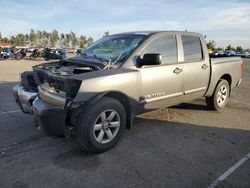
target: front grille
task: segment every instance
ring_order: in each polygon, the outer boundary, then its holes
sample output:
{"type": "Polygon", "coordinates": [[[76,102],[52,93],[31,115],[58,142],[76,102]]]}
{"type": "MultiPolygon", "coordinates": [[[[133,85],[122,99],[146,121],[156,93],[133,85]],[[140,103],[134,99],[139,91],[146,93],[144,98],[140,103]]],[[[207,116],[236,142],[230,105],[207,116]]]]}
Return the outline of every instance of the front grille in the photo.
{"type": "Polygon", "coordinates": [[[33,91],[37,92],[38,91],[37,87],[38,87],[39,82],[35,73],[31,71],[28,71],[21,74],[21,83],[25,90],[28,91],[33,91]]]}
{"type": "Polygon", "coordinates": [[[74,98],[76,95],[80,87],[81,83],[81,81],[62,77],[53,75],[48,75],[50,74],[43,70],[37,70],[35,71],[37,76],[35,77],[37,78],[39,83],[41,84],[46,83],[48,83],[50,87],[52,87],[59,91],[66,92],[67,96],[67,97],[74,98]]]}
{"type": "Polygon", "coordinates": [[[34,71],[28,71],[21,74],[21,83],[25,90],[28,91],[38,92],[38,88],[39,84],[43,84],[46,83],[51,87],[55,88],[55,89],[66,93],[67,95],[67,97],[73,98],[76,96],[81,85],[81,81],[72,79],[69,79],[57,76],[49,75],[46,71],[42,70],[36,70],[34,71]]]}
{"type": "Polygon", "coordinates": [[[43,83],[44,81],[44,74],[40,72],[36,72],[37,80],[38,78],[39,83],[43,83]]]}

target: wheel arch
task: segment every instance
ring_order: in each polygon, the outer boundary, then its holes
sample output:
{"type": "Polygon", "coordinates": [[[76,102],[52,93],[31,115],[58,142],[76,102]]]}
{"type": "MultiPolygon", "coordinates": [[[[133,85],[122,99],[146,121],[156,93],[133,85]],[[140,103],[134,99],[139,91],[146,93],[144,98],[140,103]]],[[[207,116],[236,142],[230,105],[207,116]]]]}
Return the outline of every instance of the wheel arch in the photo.
{"type": "Polygon", "coordinates": [[[227,81],[228,82],[230,91],[228,92],[230,92],[229,95],[231,94],[232,80],[233,82],[232,77],[229,73],[226,73],[222,75],[216,75],[212,76],[209,86],[209,87],[205,95],[205,97],[209,97],[212,96],[220,80],[223,79],[227,81]]]}
{"type": "Polygon", "coordinates": [[[113,98],[119,101],[123,106],[125,110],[126,114],[127,122],[126,127],[127,129],[131,129],[133,124],[133,120],[136,114],[138,114],[138,104],[135,100],[123,93],[118,91],[107,91],[97,95],[90,100],[86,103],[81,104],[78,109],[80,110],[72,114],[75,114],[73,118],[72,118],[74,123],[75,122],[78,116],[83,109],[85,110],[89,107],[93,105],[97,102],[104,97],[108,97],[113,98]]]}
{"type": "Polygon", "coordinates": [[[230,74],[225,74],[221,76],[220,79],[223,79],[228,81],[230,88],[232,83],[232,78],[230,74]]]}
{"type": "Polygon", "coordinates": [[[225,74],[221,76],[216,85],[218,85],[218,84],[221,79],[223,79],[227,81],[229,85],[229,91],[230,89],[229,93],[229,97],[231,94],[231,90],[232,78],[230,74],[225,74]]]}
{"type": "Polygon", "coordinates": [[[126,112],[127,120],[126,128],[129,129],[133,128],[132,127],[134,117],[136,113],[134,110],[135,110],[134,105],[135,105],[132,99],[131,100],[128,96],[121,92],[115,91],[110,91],[103,94],[101,98],[104,97],[109,97],[113,98],[117,100],[123,105],[126,112]]]}

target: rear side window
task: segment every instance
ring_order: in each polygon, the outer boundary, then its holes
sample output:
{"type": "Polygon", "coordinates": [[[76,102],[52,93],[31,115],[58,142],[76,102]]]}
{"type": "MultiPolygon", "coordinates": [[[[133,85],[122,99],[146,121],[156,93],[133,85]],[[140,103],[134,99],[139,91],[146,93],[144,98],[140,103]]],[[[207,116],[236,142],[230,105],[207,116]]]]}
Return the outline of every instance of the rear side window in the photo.
{"type": "Polygon", "coordinates": [[[184,35],[183,34],[182,39],[184,54],[184,61],[190,62],[191,61],[195,62],[196,61],[201,61],[203,58],[202,48],[201,45],[200,38],[196,36],[192,36],[184,35]]]}
{"type": "Polygon", "coordinates": [[[144,51],[144,54],[149,53],[157,53],[161,54],[162,58],[162,64],[166,64],[170,63],[177,62],[177,51],[176,36],[166,35],[165,36],[161,36],[155,39],[148,45],[144,51]]]}

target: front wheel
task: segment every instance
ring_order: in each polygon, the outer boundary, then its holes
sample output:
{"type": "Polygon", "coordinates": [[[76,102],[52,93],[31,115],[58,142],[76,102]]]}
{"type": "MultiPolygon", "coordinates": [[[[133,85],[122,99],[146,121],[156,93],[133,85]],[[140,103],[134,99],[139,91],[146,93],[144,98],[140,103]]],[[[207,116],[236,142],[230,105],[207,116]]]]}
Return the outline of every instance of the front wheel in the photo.
{"type": "Polygon", "coordinates": [[[208,108],[214,110],[218,110],[218,111],[225,107],[228,102],[230,91],[229,85],[227,81],[223,79],[220,79],[218,83],[212,96],[210,97],[206,97],[206,101],[208,108]]]}
{"type": "Polygon", "coordinates": [[[92,152],[96,153],[100,153],[108,150],[114,147],[121,137],[124,131],[126,123],[126,112],[122,104],[117,100],[113,98],[108,97],[104,97],[89,108],[82,111],[77,120],[77,139],[81,146],[85,149],[92,152]]]}

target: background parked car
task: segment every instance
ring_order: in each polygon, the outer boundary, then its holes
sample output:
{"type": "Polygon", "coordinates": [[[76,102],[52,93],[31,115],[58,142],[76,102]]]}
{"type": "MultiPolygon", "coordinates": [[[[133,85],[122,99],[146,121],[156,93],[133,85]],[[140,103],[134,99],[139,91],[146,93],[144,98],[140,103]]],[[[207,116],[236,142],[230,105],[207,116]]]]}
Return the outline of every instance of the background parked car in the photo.
{"type": "Polygon", "coordinates": [[[236,56],[236,52],[232,50],[226,50],[224,53],[225,56],[236,56]]]}
{"type": "Polygon", "coordinates": [[[9,48],[5,48],[3,51],[4,55],[5,58],[3,59],[11,59],[12,57],[13,49],[9,48]]]}
{"type": "Polygon", "coordinates": [[[246,51],[244,55],[245,55],[246,58],[249,58],[250,56],[250,52],[248,51],[246,51]]]}
{"type": "Polygon", "coordinates": [[[210,56],[215,57],[220,57],[224,56],[224,51],[222,50],[216,50],[218,51],[214,51],[211,55],[210,53],[210,56]]]}
{"type": "Polygon", "coordinates": [[[19,60],[25,57],[27,53],[26,54],[26,49],[19,49],[13,53],[12,56],[14,59],[19,60]]]}
{"type": "Polygon", "coordinates": [[[77,53],[77,49],[73,48],[68,48],[67,51],[69,53],[77,53]]]}
{"type": "Polygon", "coordinates": [[[47,61],[51,59],[65,59],[63,60],[67,59],[66,52],[65,50],[52,50],[48,48],[46,48],[45,50],[44,48],[43,54],[44,60],[47,61]]]}
{"type": "Polygon", "coordinates": [[[41,52],[37,49],[34,49],[31,54],[30,57],[31,60],[35,60],[33,59],[37,58],[41,56],[41,52]]]}
{"type": "Polygon", "coordinates": [[[2,50],[0,53],[0,60],[4,60],[5,58],[5,54],[2,50]]]}

